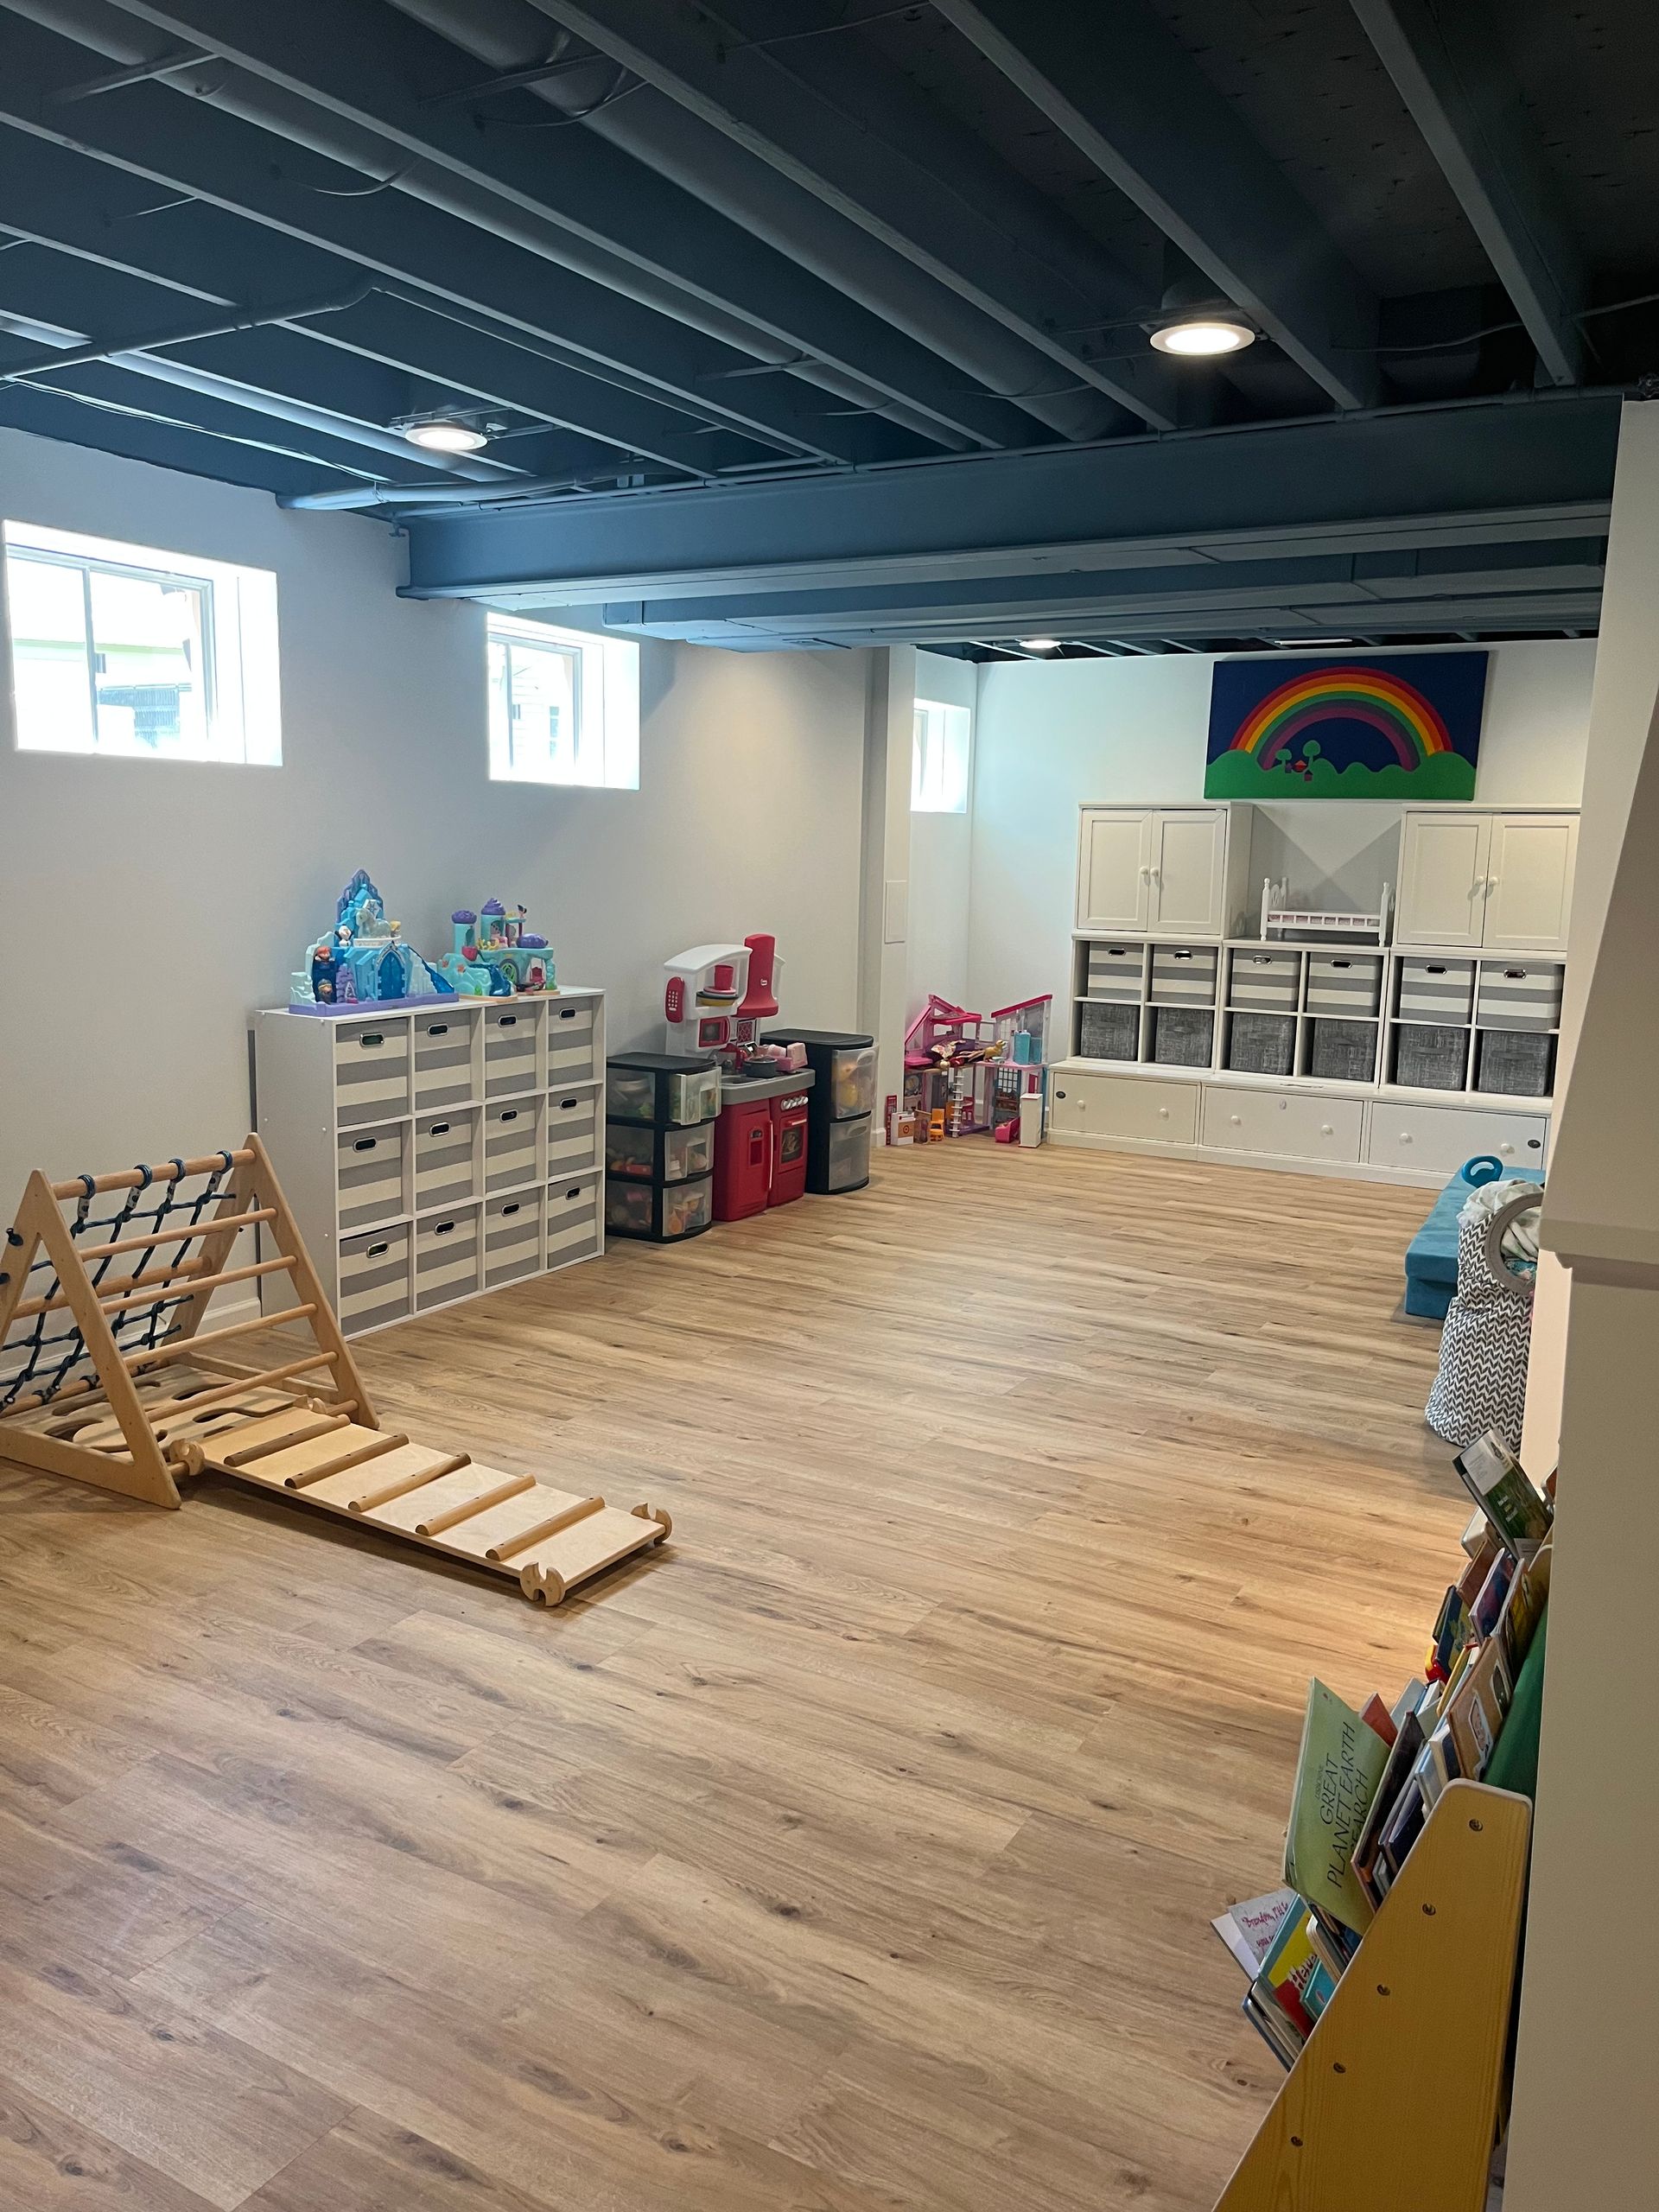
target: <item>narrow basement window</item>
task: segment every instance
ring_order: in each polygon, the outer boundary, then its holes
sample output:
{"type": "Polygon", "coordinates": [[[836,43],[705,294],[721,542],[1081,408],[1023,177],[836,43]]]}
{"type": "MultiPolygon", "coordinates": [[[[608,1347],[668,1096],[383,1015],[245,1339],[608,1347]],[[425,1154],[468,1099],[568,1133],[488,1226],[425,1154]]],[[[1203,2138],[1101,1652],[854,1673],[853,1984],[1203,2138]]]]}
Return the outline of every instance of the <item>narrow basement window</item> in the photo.
{"type": "Polygon", "coordinates": [[[639,786],[639,647],[632,641],[601,637],[537,622],[491,614],[486,623],[490,777],[494,780],[634,790],[639,786]]]}
{"type": "Polygon", "coordinates": [[[968,708],[918,699],[915,704],[911,809],[914,811],[965,813],[969,785],[971,714],[968,708]]]}
{"type": "Polygon", "coordinates": [[[276,575],[271,572],[7,520],[3,526],[5,626],[9,644],[16,746],[22,750],[181,761],[280,766],[281,741],[276,575]]]}

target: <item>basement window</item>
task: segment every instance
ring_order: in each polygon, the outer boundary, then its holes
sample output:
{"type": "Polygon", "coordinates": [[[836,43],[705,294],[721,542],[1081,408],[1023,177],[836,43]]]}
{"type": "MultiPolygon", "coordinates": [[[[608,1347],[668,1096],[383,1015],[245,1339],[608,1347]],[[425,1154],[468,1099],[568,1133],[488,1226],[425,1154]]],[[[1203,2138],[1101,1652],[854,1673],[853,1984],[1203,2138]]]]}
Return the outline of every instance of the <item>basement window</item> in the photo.
{"type": "Polygon", "coordinates": [[[639,787],[639,647],[632,641],[600,637],[542,623],[491,614],[486,624],[490,777],[494,780],[632,790],[639,787]]]}
{"type": "Polygon", "coordinates": [[[280,766],[281,748],[276,579],[273,573],[10,521],[3,524],[6,633],[9,639],[16,746],[21,750],[183,761],[280,766]]]}
{"type": "Polygon", "coordinates": [[[911,811],[965,813],[969,785],[971,714],[968,708],[918,699],[915,704],[911,811]]]}

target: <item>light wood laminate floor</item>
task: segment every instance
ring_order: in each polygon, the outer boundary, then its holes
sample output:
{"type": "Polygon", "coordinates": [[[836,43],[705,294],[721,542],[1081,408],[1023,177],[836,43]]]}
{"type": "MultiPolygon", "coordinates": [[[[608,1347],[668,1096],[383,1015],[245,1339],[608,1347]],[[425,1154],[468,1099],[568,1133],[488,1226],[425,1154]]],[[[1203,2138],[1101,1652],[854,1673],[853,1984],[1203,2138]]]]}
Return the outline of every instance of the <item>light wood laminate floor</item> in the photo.
{"type": "Polygon", "coordinates": [[[0,2203],[12,2212],[1051,2212],[1207,2209],[1267,2102],[1275,2069],[1236,2010],[1243,1981],[1206,1923],[1226,1902],[1273,1884],[1308,1672],[1355,1700],[1413,1672],[1465,1518],[1441,1449],[1421,1425],[1435,1337],[1391,1319],[1424,1192],[1074,1150],[1010,1154],[973,1142],[887,1156],[865,1194],[805,1203],[673,1250],[624,1244],[601,1262],[389,1333],[361,1347],[385,1420],[566,1484],[671,1506],[677,1541],[556,1613],[416,1554],[220,1484],[171,1515],[0,1470],[0,2203]]]}

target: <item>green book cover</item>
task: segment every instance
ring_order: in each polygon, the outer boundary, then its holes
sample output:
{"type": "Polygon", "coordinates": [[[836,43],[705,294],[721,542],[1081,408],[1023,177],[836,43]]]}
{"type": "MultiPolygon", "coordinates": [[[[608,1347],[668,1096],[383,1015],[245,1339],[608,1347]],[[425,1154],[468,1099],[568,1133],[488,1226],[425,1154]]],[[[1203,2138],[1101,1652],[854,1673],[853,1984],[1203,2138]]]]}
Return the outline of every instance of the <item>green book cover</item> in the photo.
{"type": "Polygon", "coordinates": [[[1357,1935],[1366,1931],[1374,1910],[1351,1866],[1353,1853],[1389,1758],[1389,1748],[1351,1708],[1316,1679],[1311,1683],[1286,1843],[1285,1879],[1309,1901],[1357,1935]]]}

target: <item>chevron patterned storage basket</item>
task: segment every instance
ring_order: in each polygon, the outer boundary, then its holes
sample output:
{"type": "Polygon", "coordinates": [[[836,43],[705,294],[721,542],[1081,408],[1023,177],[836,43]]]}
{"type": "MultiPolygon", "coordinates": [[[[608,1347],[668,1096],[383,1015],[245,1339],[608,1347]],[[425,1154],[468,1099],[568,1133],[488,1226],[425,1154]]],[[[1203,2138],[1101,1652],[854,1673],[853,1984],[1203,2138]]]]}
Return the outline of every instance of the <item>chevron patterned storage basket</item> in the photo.
{"type": "MultiPolygon", "coordinates": [[[[1490,1429],[1496,1429],[1513,1451],[1519,1452],[1524,1413],[1533,1297],[1533,1281],[1505,1269],[1495,1271],[1488,1253],[1492,1224],[1480,1214],[1466,1221],[1459,1217],[1458,1285],[1443,1329],[1439,1373],[1425,1413],[1429,1426],[1447,1442],[1463,1448],[1490,1429]]],[[[1522,1220],[1537,1221],[1518,1192],[1516,1203],[1522,1220]]],[[[1524,1194],[1535,1205],[1542,1193],[1535,1189],[1524,1194]]]]}

